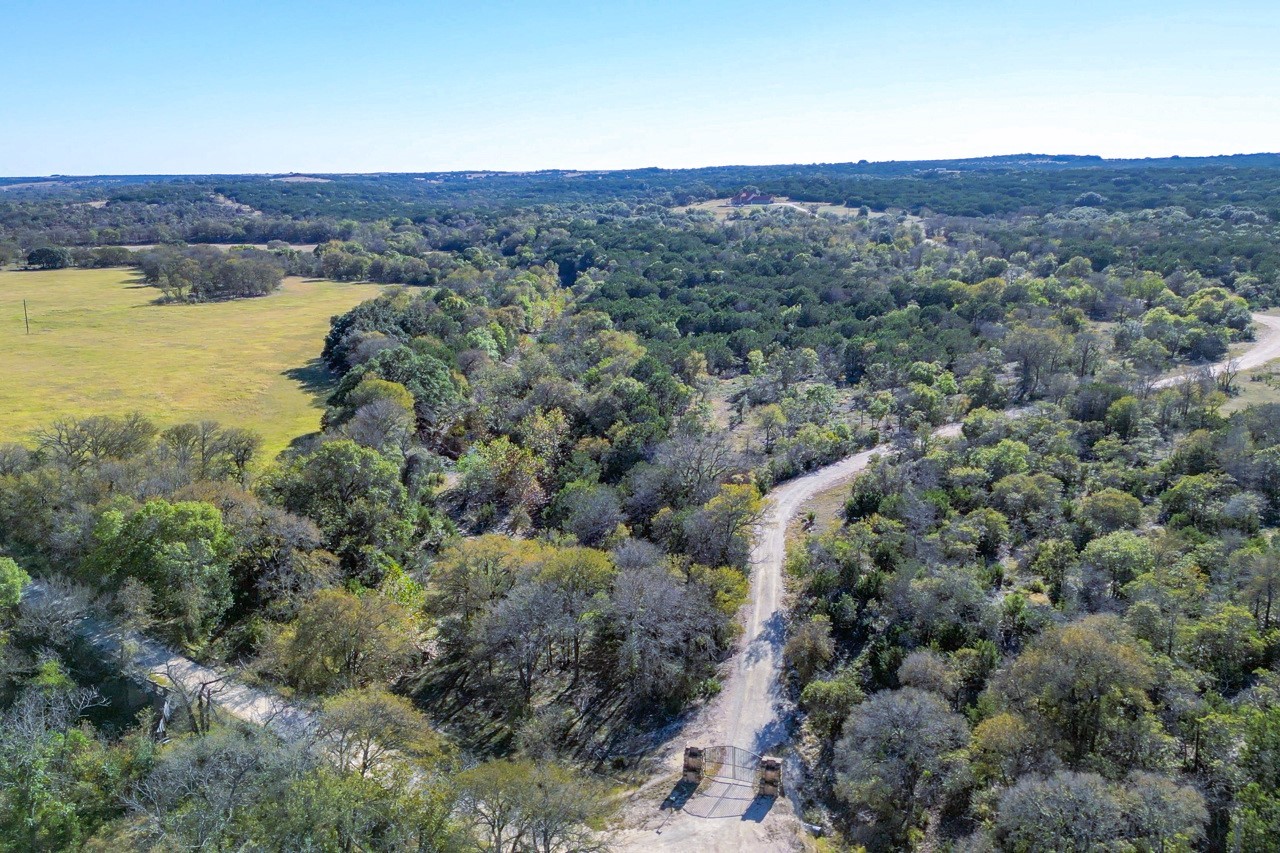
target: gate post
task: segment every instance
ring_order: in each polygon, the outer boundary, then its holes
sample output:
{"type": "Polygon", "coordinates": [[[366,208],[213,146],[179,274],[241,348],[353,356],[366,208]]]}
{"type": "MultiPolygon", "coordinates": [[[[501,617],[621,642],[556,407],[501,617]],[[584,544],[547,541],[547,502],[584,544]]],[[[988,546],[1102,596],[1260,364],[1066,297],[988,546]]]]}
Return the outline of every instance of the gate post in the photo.
{"type": "Polygon", "coordinates": [[[776,797],[782,793],[782,759],[775,757],[767,756],[760,759],[760,776],[759,795],[767,797],[776,797]]]}
{"type": "Polygon", "coordinates": [[[684,751],[683,774],[683,779],[685,783],[697,784],[701,782],[703,776],[704,760],[704,752],[702,748],[695,746],[687,745],[684,751]]]}

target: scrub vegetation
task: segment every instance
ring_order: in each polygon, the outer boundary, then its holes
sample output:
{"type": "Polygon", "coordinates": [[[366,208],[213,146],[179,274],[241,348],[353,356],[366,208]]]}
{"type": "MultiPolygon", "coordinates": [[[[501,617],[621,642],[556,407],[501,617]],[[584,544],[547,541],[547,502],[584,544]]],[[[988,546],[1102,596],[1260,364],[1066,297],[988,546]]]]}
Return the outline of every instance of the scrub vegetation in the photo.
{"type": "Polygon", "coordinates": [[[603,788],[633,783],[668,726],[717,694],[751,582],[751,533],[773,485],[884,442],[898,450],[852,484],[838,529],[816,532],[793,550],[785,683],[797,705],[805,803],[837,847],[878,849],[1258,849],[1280,829],[1275,771],[1279,487],[1275,406],[1229,408],[1241,377],[1201,369],[1258,338],[1251,312],[1272,307],[1280,293],[1280,168],[1265,158],[1125,162],[1067,158],[601,173],[327,176],[325,182],[213,177],[38,183],[0,201],[0,252],[27,271],[0,272],[15,378],[0,426],[0,595],[34,577],[45,595],[1,599],[0,848],[128,847],[239,849],[590,850],[611,803],[603,788]],[[280,692],[315,715],[314,737],[298,742],[208,718],[197,701],[159,743],[147,715],[94,725],[95,684],[78,669],[73,617],[90,611],[280,692]],[[744,205],[724,217],[696,206],[748,191],[843,206],[842,212],[744,205]],[[35,309],[29,338],[11,317],[25,296],[35,309]],[[241,242],[265,248],[216,252],[197,246],[241,242]],[[936,429],[960,421],[960,438],[943,441],[936,429]]]}

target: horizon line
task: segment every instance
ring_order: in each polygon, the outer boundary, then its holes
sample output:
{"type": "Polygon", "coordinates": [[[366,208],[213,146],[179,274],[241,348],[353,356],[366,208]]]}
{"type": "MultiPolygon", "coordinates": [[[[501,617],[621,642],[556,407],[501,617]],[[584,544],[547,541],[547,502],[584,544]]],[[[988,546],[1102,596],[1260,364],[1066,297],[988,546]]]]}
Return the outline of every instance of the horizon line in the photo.
{"type": "Polygon", "coordinates": [[[1172,155],[1137,157],[1106,157],[1094,154],[1020,152],[1016,153],[895,160],[865,160],[747,163],[725,163],[678,167],[652,165],[608,168],[547,167],[535,169],[512,169],[477,167],[457,169],[397,170],[393,169],[366,171],[335,170],[279,170],[228,172],[184,172],[52,173],[45,175],[0,175],[0,180],[21,180],[46,181],[59,179],[82,180],[98,178],[180,178],[323,176],[328,177],[353,177],[407,175],[455,175],[472,174],[505,175],[534,175],[552,173],[577,172],[584,174],[603,174],[640,171],[689,172],[713,169],[791,167],[908,165],[930,163],[954,163],[1003,160],[1016,158],[1065,159],[1086,160],[1104,163],[1138,163],[1155,161],[1184,160],[1190,161],[1275,156],[1280,156],[1280,150],[1200,155],[1172,155]]]}

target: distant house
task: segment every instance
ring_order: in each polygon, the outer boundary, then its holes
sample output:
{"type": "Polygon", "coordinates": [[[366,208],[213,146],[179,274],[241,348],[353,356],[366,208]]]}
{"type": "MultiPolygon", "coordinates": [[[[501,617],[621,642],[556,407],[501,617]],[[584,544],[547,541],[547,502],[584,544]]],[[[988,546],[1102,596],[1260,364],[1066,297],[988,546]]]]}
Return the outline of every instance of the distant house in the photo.
{"type": "Polygon", "coordinates": [[[730,204],[736,206],[740,206],[756,204],[774,204],[774,196],[761,193],[753,188],[746,188],[730,199],[730,204]]]}

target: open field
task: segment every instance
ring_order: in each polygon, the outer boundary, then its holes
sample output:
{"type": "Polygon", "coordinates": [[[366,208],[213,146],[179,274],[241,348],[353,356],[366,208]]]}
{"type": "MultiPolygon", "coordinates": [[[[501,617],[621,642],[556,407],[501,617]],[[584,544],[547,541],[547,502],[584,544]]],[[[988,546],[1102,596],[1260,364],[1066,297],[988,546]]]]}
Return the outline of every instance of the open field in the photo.
{"type": "Polygon", "coordinates": [[[60,416],[125,413],[137,409],[163,424],[205,419],[253,429],[264,435],[266,455],[274,455],[296,437],[318,429],[324,394],[331,377],[318,359],[330,317],[380,292],[381,286],[288,278],[279,292],[268,297],[198,305],[154,305],[157,290],[138,283],[132,269],[0,272],[0,360],[5,381],[0,384],[0,441],[27,441],[32,430],[60,416]],[[32,334],[24,335],[22,300],[27,299],[32,334]]]}
{"type": "MultiPolygon", "coordinates": [[[[785,207],[801,210],[814,215],[831,214],[842,217],[857,217],[859,208],[851,208],[841,205],[818,202],[797,202],[784,197],[777,197],[772,204],[762,204],[738,206],[731,205],[729,198],[713,199],[676,209],[685,212],[699,210],[709,212],[721,220],[725,220],[735,212],[748,213],[755,210],[785,207]]],[[[900,211],[869,211],[869,218],[874,219],[886,217],[896,219],[900,211]]],[[[907,214],[905,220],[917,222],[922,221],[919,217],[907,214]]]]}

